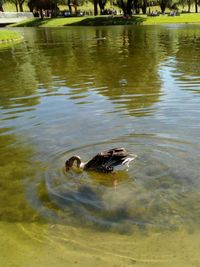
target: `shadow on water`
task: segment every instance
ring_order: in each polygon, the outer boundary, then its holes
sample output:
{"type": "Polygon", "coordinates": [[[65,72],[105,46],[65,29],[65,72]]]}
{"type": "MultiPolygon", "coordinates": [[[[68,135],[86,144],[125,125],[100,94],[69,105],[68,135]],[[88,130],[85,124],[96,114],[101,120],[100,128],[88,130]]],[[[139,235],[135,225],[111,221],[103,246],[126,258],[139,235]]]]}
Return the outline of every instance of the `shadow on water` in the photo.
{"type": "MultiPolygon", "coordinates": [[[[48,173],[48,168],[40,162],[33,159],[33,150],[19,141],[14,134],[6,134],[6,132],[13,130],[8,128],[1,131],[0,139],[1,149],[0,160],[1,164],[0,168],[1,172],[0,183],[2,192],[0,198],[0,220],[6,222],[19,222],[30,223],[34,222],[45,223],[54,223],[84,226],[90,225],[91,218],[95,215],[90,215],[89,212],[94,212],[96,217],[101,215],[102,212],[106,214],[102,200],[102,193],[107,186],[112,187],[112,182],[105,179],[103,182],[98,175],[95,178],[95,186],[82,182],[80,184],[80,174],[72,174],[73,183],[71,180],[64,181],[64,184],[57,183],[53,190],[49,187],[49,183],[56,184],[56,179],[51,179],[50,176],[45,181],[45,172],[48,173]],[[100,182],[103,187],[96,186],[100,182]],[[87,221],[86,216],[89,216],[87,221]]],[[[120,219],[122,218],[118,210],[114,216],[108,216],[111,220],[120,219]]],[[[98,225],[98,219],[94,218],[96,222],[92,226],[98,225]]],[[[67,177],[60,176],[65,180],[67,177]]]]}
{"type": "MultiPolygon", "coordinates": [[[[187,170],[187,164],[183,154],[181,160],[185,162],[185,168],[178,172],[175,170],[180,162],[173,163],[173,155],[171,152],[171,161],[166,150],[159,150],[162,154],[166,153],[166,162],[161,162],[164,158],[159,162],[157,150],[151,150],[152,156],[142,155],[129,172],[120,172],[114,175],[108,173],[108,175],[90,172],[71,172],[67,173],[63,172],[62,162],[67,153],[58,156],[51,162],[45,164],[37,160],[33,160],[33,150],[19,142],[14,135],[6,134],[3,131],[0,136],[1,144],[5,144],[1,147],[0,163],[1,161],[1,175],[0,182],[2,190],[0,198],[0,220],[7,222],[24,222],[28,223],[35,222],[51,224],[54,223],[82,227],[88,227],[103,231],[113,231],[123,233],[131,232],[138,228],[145,231],[149,229],[155,229],[160,231],[176,229],[183,225],[189,231],[194,228],[195,222],[199,220],[200,216],[199,209],[199,191],[194,189],[196,182],[198,187],[198,181],[193,178],[198,175],[195,171],[187,170]],[[115,189],[113,183],[116,178],[118,182],[115,189]]],[[[154,145],[154,140],[149,147],[154,145]]],[[[12,129],[5,129],[6,132],[12,129]]],[[[177,154],[182,152],[175,151],[177,154]]]]}
{"type": "Polygon", "coordinates": [[[162,230],[172,230],[183,226],[190,231],[194,226],[200,215],[198,210],[199,204],[199,192],[194,187],[198,188],[198,181],[193,178],[198,176],[195,170],[187,170],[187,161],[184,157],[184,152],[178,151],[178,146],[170,156],[166,150],[161,147],[155,150],[151,148],[157,140],[155,137],[150,146],[152,156],[142,155],[129,172],[124,172],[116,174],[116,176],[100,174],[96,173],[74,172],[65,173],[60,169],[61,163],[66,156],[62,155],[50,165],[46,174],[45,181],[38,185],[34,183],[32,188],[28,183],[27,194],[30,205],[35,209],[40,211],[41,216],[47,217],[53,222],[61,224],[74,225],[82,227],[91,227],[95,229],[116,231],[122,233],[130,232],[135,229],[146,230],[151,229],[162,230]],[[181,160],[173,163],[174,153],[183,153],[181,160]],[[113,179],[117,179],[118,183],[116,189],[113,185],[113,179]],[[177,172],[176,168],[180,164],[182,167],[182,172],[177,172]],[[184,160],[185,168],[181,165],[184,160]],[[159,160],[159,153],[163,154],[159,160]],[[193,208],[191,211],[191,204],[193,208]]]}

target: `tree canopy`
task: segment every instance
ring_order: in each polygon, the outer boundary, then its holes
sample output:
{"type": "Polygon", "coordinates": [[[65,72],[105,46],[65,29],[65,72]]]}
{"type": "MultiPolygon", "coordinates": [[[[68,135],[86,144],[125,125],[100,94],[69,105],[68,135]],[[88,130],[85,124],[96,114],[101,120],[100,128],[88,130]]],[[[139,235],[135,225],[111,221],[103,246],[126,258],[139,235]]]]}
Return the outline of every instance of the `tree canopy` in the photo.
{"type": "MultiPolygon", "coordinates": [[[[175,10],[182,7],[184,10],[187,5],[187,11],[191,13],[191,7],[194,6],[196,14],[198,11],[198,7],[200,4],[200,0],[152,0],[154,1],[146,0],[110,0],[110,5],[112,9],[116,7],[122,10],[123,15],[126,17],[143,12],[141,13],[145,14],[149,11],[151,7],[160,6],[160,12],[163,13],[166,11],[166,8],[173,9],[175,10]]],[[[77,6],[86,5],[90,2],[93,3],[94,15],[103,14],[107,14],[105,11],[106,4],[109,2],[106,0],[0,0],[0,11],[4,11],[3,8],[3,3],[8,2],[14,4],[17,12],[19,11],[23,12],[23,6],[26,1],[27,4],[32,12],[34,8],[38,10],[47,10],[56,9],[60,5],[67,5],[71,15],[72,13],[72,7],[76,8],[75,9],[75,13],[77,13],[77,6]]]]}

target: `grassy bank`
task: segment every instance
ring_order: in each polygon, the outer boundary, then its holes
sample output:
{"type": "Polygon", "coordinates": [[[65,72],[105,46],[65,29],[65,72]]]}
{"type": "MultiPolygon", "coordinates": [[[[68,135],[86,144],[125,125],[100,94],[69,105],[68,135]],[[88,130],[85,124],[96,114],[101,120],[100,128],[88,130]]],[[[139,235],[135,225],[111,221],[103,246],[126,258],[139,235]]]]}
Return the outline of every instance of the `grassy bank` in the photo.
{"type": "Polygon", "coordinates": [[[31,19],[12,25],[14,27],[47,27],[70,26],[95,26],[118,25],[132,25],[136,24],[151,25],[157,24],[184,23],[200,23],[200,13],[198,14],[182,14],[179,16],[175,16],[161,15],[157,17],[151,17],[144,15],[134,16],[130,19],[125,19],[119,16],[113,17],[109,16],[85,17],[59,18],[49,19],[48,18],[42,20],[37,18],[31,19]]]}
{"type": "Polygon", "coordinates": [[[22,36],[18,33],[13,31],[7,30],[2,29],[4,30],[0,30],[0,44],[1,44],[18,41],[22,39],[22,36]]]}
{"type": "Polygon", "coordinates": [[[133,18],[126,20],[128,19],[124,19],[121,17],[101,16],[96,17],[93,16],[89,17],[80,17],[64,18],[44,19],[42,20],[37,18],[24,21],[20,23],[14,24],[11,26],[18,27],[49,27],[68,26],[101,26],[112,25],[141,24],[145,19],[141,17],[134,16],[133,18]]]}
{"type": "Polygon", "coordinates": [[[147,18],[144,23],[145,24],[151,24],[149,25],[158,24],[162,24],[179,23],[200,23],[200,13],[191,13],[189,14],[182,14],[179,16],[175,16],[161,15],[157,17],[147,17],[147,18]]]}

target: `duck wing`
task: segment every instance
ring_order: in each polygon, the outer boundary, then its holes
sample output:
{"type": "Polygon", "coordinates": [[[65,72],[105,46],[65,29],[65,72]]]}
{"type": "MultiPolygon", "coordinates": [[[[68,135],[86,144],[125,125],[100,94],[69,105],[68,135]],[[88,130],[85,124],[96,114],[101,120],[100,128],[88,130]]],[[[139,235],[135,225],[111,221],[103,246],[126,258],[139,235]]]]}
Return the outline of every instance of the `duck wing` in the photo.
{"type": "Polygon", "coordinates": [[[104,151],[98,154],[85,164],[85,165],[84,169],[88,169],[95,170],[102,172],[112,172],[114,167],[123,163],[128,154],[124,148],[116,148],[105,151],[104,151]]]}

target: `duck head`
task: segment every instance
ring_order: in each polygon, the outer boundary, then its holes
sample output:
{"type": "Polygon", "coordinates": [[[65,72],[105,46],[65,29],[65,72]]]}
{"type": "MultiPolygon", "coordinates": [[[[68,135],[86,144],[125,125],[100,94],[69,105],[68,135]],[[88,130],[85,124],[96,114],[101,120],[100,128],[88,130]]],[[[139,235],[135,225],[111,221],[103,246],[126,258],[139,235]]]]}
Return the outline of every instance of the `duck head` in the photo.
{"type": "Polygon", "coordinates": [[[65,164],[65,170],[68,171],[76,164],[76,167],[79,168],[80,168],[81,162],[81,161],[80,157],[75,155],[76,156],[73,156],[66,161],[65,164]]]}

